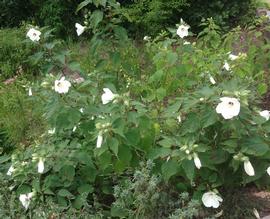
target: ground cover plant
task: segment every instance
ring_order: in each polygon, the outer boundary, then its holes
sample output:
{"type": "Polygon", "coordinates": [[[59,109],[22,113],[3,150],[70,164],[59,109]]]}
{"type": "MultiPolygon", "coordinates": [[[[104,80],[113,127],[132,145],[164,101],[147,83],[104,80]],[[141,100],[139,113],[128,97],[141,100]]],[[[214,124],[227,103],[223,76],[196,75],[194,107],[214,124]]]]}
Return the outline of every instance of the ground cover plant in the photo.
{"type": "MultiPolygon", "coordinates": [[[[269,185],[270,175],[269,145],[270,119],[269,105],[261,103],[268,89],[269,39],[267,35],[269,28],[266,17],[258,18],[254,24],[245,29],[236,28],[222,36],[221,28],[210,18],[202,21],[203,30],[196,37],[192,35],[190,26],[180,17],[178,24],[154,37],[146,36],[139,42],[132,41],[120,21],[120,5],[115,1],[106,1],[84,1],[78,6],[77,11],[91,8],[78,23],[72,24],[79,38],[90,36],[88,40],[74,46],[56,38],[53,29],[46,27],[27,26],[24,39],[31,50],[26,60],[40,77],[31,81],[18,78],[16,84],[8,84],[0,92],[11,91],[1,96],[0,125],[5,134],[2,141],[4,146],[11,142],[13,147],[2,147],[0,160],[1,194],[0,215],[4,218],[54,218],[61,217],[101,218],[215,218],[229,215],[224,205],[227,201],[226,191],[252,184],[262,188],[269,185]],[[7,123],[5,116],[13,119],[7,123]]],[[[252,211],[248,211],[238,216],[248,218],[252,211]]]]}

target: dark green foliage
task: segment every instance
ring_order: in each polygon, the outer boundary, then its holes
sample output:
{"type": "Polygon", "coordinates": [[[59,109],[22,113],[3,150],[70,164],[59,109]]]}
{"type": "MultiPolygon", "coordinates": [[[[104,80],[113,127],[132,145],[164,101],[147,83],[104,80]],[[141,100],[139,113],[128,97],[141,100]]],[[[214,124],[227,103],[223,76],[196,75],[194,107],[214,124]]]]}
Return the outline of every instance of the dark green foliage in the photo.
{"type": "Polygon", "coordinates": [[[27,20],[28,20],[33,16],[35,11],[34,6],[29,0],[0,0],[0,27],[12,27],[20,25],[22,21],[27,20]]]}
{"type": "Polygon", "coordinates": [[[57,0],[59,1],[51,0],[40,1],[36,0],[32,0],[33,3],[37,9],[36,13],[35,14],[35,19],[39,26],[49,26],[56,29],[56,35],[62,38],[69,36],[74,36],[76,32],[75,31],[75,23],[78,22],[82,22],[82,16],[79,15],[79,16],[75,14],[75,11],[80,1],[74,0],[57,0]]]}
{"type": "Polygon", "coordinates": [[[161,0],[138,0],[134,1],[123,1],[123,13],[127,19],[131,24],[127,23],[127,28],[140,36],[147,35],[154,35],[170,26],[180,22],[180,18],[183,18],[192,28],[193,33],[202,30],[199,26],[203,18],[208,18],[212,17],[217,24],[222,26],[223,30],[228,30],[228,28],[251,21],[255,14],[256,5],[254,0],[239,0],[225,1],[221,0],[215,1],[207,0],[209,1],[201,0],[169,0],[165,1],[161,0]]]}

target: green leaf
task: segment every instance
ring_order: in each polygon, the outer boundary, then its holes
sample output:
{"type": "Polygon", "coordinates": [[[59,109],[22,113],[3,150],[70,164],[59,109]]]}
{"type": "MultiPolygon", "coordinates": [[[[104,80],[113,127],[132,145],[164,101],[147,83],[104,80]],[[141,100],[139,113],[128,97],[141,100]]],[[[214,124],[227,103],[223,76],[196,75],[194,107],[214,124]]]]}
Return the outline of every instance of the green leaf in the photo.
{"type": "Polygon", "coordinates": [[[182,168],[183,168],[186,175],[190,181],[193,181],[195,174],[195,166],[193,160],[189,160],[185,159],[186,160],[183,160],[181,164],[182,164],[182,168]]]}
{"type": "Polygon", "coordinates": [[[78,189],[78,192],[81,194],[88,194],[93,192],[94,190],[93,186],[89,184],[85,184],[81,185],[78,189]]]}
{"type": "Polygon", "coordinates": [[[257,136],[254,136],[246,139],[242,142],[241,143],[242,152],[248,154],[255,156],[262,156],[266,153],[268,152],[269,148],[268,144],[264,142],[265,141],[261,138],[257,136]]]}
{"type": "Polygon", "coordinates": [[[109,140],[108,138],[108,143],[107,143],[110,149],[110,151],[111,149],[116,156],[118,155],[118,151],[119,141],[115,138],[110,138],[109,140]]]}
{"type": "Polygon", "coordinates": [[[167,55],[167,63],[170,65],[174,65],[178,59],[178,57],[177,53],[173,52],[169,52],[167,55]]]}
{"type": "Polygon", "coordinates": [[[78,12],[79,11],[86,6],[91,3],[92,3],[92,0],[86,0],[82,2],[78,5],[78,6],[76,10],[76,15],[78,12]]]}
{"type": "Polygon", "coordinates": [[[126,140],[127,138],[127,143],[130,145],[137,146],[140,140],[140,130],[139,132],[138,128],[131,128],[133,129],[128,129],[130,130],[126,133],[125,134],[126,140]]]}
{"type": "Polygon", "coordinates": [[[70,198],[73,198],[75,196],[68,191],[69,190],[64,189],[60,189],[57,194],[58,194],[58,196],[70,198]]]}
{"type": "Polygon", "coordinates": [[[69,165],[65,165],[60,169],[59,174],[62,179],[62,180],[73,181],[73,179],[75,175],[75,168],[73,166],[69,165]]]}
{"type": "Polygon", "coordinates": [[[119,147],[118,157],[120,161],[121,161],[127,165],[129,165],[130,162],[132,158],[132,153],[129,147],[125,145],[121,145],[121,147],[119,147]]]}
{"type": "Polygon", "coordinates": [[[91,25],[93,29],[97,29],[96,28],[98,25],[103,19],[103,12],[99,10],[95,10],[92,14],[90,18],[91,25]]]}
{"type": "Polygon", "coordinates": [[[176,161],[171,159],[167,162],[163,163],[162,168],[161,166],[162,175],[165,181],[168,182],[170,178],[178,173],[179,169],[179,165],[176,161]]]}

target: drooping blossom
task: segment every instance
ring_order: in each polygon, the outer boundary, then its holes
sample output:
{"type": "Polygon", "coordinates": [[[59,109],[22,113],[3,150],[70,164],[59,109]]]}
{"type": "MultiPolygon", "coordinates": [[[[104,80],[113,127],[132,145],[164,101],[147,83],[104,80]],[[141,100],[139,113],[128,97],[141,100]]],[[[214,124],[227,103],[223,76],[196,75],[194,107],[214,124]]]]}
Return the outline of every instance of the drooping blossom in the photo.
{"type": "Polygon", "coordinates": [[[194,163],[197,169],[200,169],[202,165],[201,166],[201,162],[197,154],[196,153],[193,155],[194,159],[194,163]]]}
{"type": "Polygon", "coordinates": [[[102,144],[103,140],[103,137],[102,132],[99,132],[97,139],[96,146],[98,148],[100,148],[102,144]]]}
{"type": "Polygon", "coordinates": [[[44,163],[44,159],[43,158],[39,158],[38,167],[38,173],[41,173],[41,175],[44,171],[45,167],[44,163]]]}
{"type": "Polygon", "coordinates": [[[252,176],[256,175],[255,174],[254,168],[253,167],[250,161],[249,160],[245,160],[247,161],[244,161],[244,169],[247,174],[247,175],[252,176]]]}

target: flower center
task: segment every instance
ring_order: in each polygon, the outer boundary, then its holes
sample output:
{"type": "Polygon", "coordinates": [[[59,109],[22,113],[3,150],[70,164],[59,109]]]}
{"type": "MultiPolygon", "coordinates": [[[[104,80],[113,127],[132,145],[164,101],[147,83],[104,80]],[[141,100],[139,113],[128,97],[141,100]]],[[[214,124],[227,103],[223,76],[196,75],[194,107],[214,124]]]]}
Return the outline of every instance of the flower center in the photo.
{"type": "Polygon", "coordinates": [[[235,105],[234,104],[234,103],[230,101],[230,102],[227,103],[231,106],[235,105]]]}

